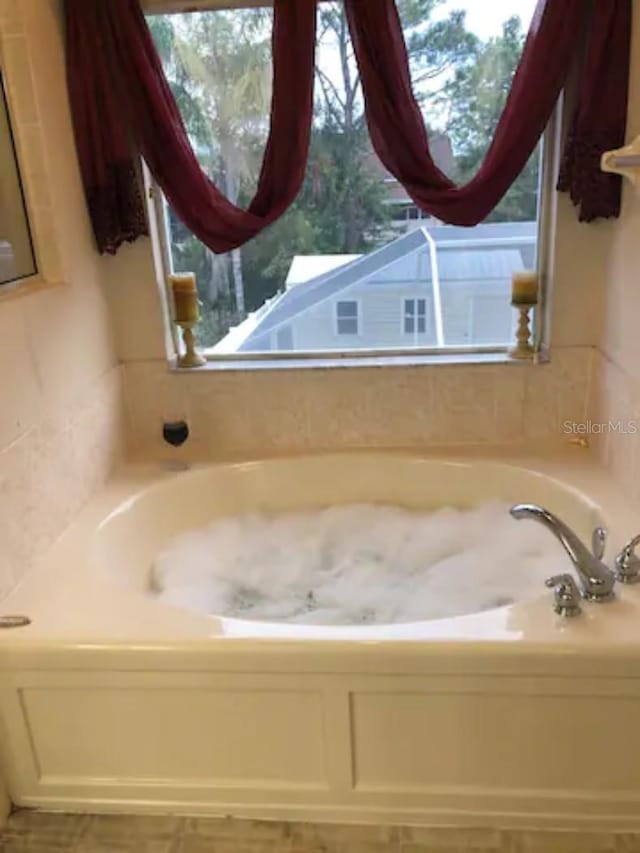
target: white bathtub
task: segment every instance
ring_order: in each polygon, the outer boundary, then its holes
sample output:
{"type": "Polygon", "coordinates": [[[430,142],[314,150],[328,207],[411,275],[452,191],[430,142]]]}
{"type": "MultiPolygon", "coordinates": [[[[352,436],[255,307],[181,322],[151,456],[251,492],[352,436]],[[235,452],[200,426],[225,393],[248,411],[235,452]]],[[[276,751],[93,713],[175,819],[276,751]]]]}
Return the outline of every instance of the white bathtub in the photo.
{"type": "MultiPolygon", "coordinates": [[[[19,805],[71,810],[158,811],[385,822],[598,825],[640,829],[640,590],[626,586],[610,604],[585,604],[582,617],[565,621],[553,613],[551,592],[542,588],[539,597],[494,610],[454,618],[388,626],[332,627],[271,624],[202,616],[158,603],[145,592],[152,558],[168,537],[224,514],[372,501],[422,508],[469,505],[489,497],[539,503],[560,515],[588,541],[593,526],[604,521],[611,531],[609,558],[640,525],[605,476],[577,456],[545,462],[440,459],[387,453],[335,455],[208,466],[177,474],[150,467],[124,470],[84,512],[32,574],[1,606],[1,613],[28,614],[30,627],[0,631],[2,750],[12,798],[19,805]]],[[[557,571],[571,571],[568,558],[557,571]]]]}

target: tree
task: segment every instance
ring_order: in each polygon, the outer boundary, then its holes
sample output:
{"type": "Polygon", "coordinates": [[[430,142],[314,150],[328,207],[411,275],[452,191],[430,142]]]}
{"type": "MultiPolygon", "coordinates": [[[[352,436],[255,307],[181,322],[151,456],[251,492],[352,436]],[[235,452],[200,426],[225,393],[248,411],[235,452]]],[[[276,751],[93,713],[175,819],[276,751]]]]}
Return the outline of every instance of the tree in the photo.
{"type": "MultiPolygon", "coordinates": [[[[391,220],[388,192],[383,180],[384,172],[372,150],[365,119],[360,79],[351,45],[346,16],[342,2],[319,5],[318,50],[315,116],[305,183],[298,199],[287,213],[264,233],[242,248],[243,265],[246,272],[248,305],[256,308],[283,286],[293,254],[333,253],[344,254],[365,253],[389,239],[391,220]],[[322,62],[323,51],[335,60],[328,66],[322,62]]],[[[399,0],[398,4],[417,90],[423,102],[430,98],[435,108],[438,103],[431,82],[471,58],[477,39],[466,31],[464,12],[455,12],[437,21],[433,16],[444,0],[399,0]]]]}
{"type": "MultiPolygon", "coordinates": [[[[248,185],[255,183],[258,165],[251,152],[267,132],[271,65],[269,15],[263,8],[236,12],[219,12],[212,14],[153,17],[150,26],[187,128],[201,163],[211,178],[232,202],[237,204],[248,185]]],[[[197,270],[202,291],[207,295],[208,308],[224,315],[220,320],[221,333],[227,332],[230,307],[229,292],[233,289],[235,308],[233,320],[237,323],[245,314],[244,285],[240,250],[236,250],[223,257],[217,256],[199,244],[193,245],[187,231],[172,217],[173,239],[180,265],[189,264],[197,270]]]]}
{"type": "MultiPolygon", "coordinates": [[[[441,97],[448,111],[446,129],[452,140],[456,154],[456,174],[452,177],[459,182],[465,183],[476,174],[481,164],[502,112],[522,50],[525,37],[519,17],[511,17],[504,23],[501,35],[476,45],[473,62],[459,66],[448,84],[444,87],[441,97]]],[[[530,221],[536,219],[537,211],[539,152],[535,152],[516,181],[490,216],[488,221],[530,221]]]]}
{"type": "MultiPolygon", "coordinates": [[[[380,170],[372,167],[373,155],[366,125],[360,79],[351,44],[344,5],[333,3],[320,7],[318,44],[330,47],[337,55],[339,72],[331,73],[319,63],[316,74],[320,92],[316,111],[321,121],[319,132],[329,144],[335,169],[328,173],[340,198],[339,210],[331,210],[328,220],[332,224],[338,218],[343,224],[342,239],[337,239],[335,251],[351,252],[367,250],[367,237],[381,237],[384,232],[382,225],[389,223],[388,199],[382,185],[380,170]],[[368,236],[367,216],[374,232],[368,236]]],[[[415,92],[425,107],[437,105],[433,83],[452,69],[465,65],[472,55],[477,39],[466,30],[464,13],[457,11],[438,19],[433,16],[445,0],[399,0],[398,8],[405,36],[415,92]]]]}

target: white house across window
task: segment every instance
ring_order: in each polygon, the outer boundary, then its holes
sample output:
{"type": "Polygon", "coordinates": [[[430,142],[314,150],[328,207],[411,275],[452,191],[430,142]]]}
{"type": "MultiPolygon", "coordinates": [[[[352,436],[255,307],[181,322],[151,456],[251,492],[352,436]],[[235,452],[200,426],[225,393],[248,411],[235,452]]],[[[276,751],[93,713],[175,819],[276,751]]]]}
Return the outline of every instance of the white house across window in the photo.
{"type": "Polygon", "coordinates": [[[359,315],[358,302],[354,300],[341,300],[336,303],[336,330],[338,335],[355,335],[359,334],[359,315]]]}
{"type": "Polygon", "coordinates": [[[416,299],[404,299],[404,330],[405,334],[412,334],[417,333],[422,334],[426,333],[426,299],[422,298],[416,299]]]}
{"type": "MultiPolygon", "coordinates": [[[[197,277],[202,319],[196,333],[199,344],[211,359],[312,355],[389,353],[462,349],[505,350],[513,341],[513,311],[510,304],[512,273],[537,267],[539,257],[547,257],[538,244],[539,225],[540,189],[551,193],[552,155],[542,157],[540,147],[489,219],[471,228],[448,225],[418,209],[402,185],[379,162],[367,133],[359,76],[356,72],[343,3],[331,0],[318,4],[317,82],[307,175],[296,202],[283,217],[241,248],[217,256],[200,243],[156,193],[167,272],[193,271],[197,277]],[[335,61],[336,56],[348,56],[347,64],[335,61]]],[[[201,166],[234,203],[241,204],[254,194],[268,133],[272,82],[271,32],[274,11],[259,0],[237,0],[216,10],[197,0],[199,11],[180,14],[194,5],[187,0],[147,0],[147,8],[177,10],[177,14],[149,14],[148,21],[201,166]]],[[[492,0],[490,15],[461,17],[448,2],[437,14],[425,13],[418,26],[407,11],[412,3],[398,3],[409,53],[413,85],[429,123],[430,154],[443,173],[466,177],[477,171],[493,135],[537,0],[492,0]],[[441,44],[432,57],[425,44],[441,44]]]]}

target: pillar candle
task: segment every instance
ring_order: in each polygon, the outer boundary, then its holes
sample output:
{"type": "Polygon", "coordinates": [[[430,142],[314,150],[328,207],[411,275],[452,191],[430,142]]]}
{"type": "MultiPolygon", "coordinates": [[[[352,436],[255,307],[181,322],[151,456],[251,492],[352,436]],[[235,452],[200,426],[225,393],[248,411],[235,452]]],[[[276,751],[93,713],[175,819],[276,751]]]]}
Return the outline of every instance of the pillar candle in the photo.
{"type": "Polygon", "coordinates": [[[538,301],[539,282],[537,273],[528,271],[512,273],[512,305],[535,305],[538,301]]]}
{"type": "Polygon", "coordinates": [[[169,282],[173,297],[175,321],[178,324],[189,324],[196,325],[200,318],[199,303],[196,279],[194,273],[181,273],[169,276],[169,282]]]}

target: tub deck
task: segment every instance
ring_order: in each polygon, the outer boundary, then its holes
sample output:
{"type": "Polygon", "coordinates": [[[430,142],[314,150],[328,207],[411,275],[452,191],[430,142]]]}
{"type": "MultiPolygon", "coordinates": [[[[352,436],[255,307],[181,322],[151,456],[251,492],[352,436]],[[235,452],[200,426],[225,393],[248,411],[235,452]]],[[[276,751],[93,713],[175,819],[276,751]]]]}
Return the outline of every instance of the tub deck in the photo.
{"type": "Polygon", "coordinates": [[[145,562],[159,530],[165,537],[203,508],[202,496],[216,494],[231,512],[251,501],[261,509],[270,493],[279,507],[335,495],[345,502],[358,492],[417,502],[437,500],[436,480],[444,497],[465,483],[471,501],[490,488],[523,500],[547,501],[585,532],[602,513],[611,529],[609,556],[637,531],[635,515],[603,472],[577,455],[540,461],[513,457],[505,474],[504,459],[452,459],[369,453],[203,468],[187,474],[171,474],[156,467],[123,469],[76,521],[37,568],[3,604],[1,612],[26,613],[34,621],[25,629],[0,631],[0,715],[3,724],[2,755],[13,800],[20,805],[72,810],[231,814],[237,817],[521,826],[535,820],[537,826],[640,828],[640,733],[640,587],[619,588],[616,602],[585,605],[583,617],[565,621],[554,615],[548,589],[535,599],[478,614],[406,625],[353,627],[287,626],[201,616],[161,604],[144,595],[145,562]],[[191,478],[197,485],[194,506],[185,505],[191,478]]]}

